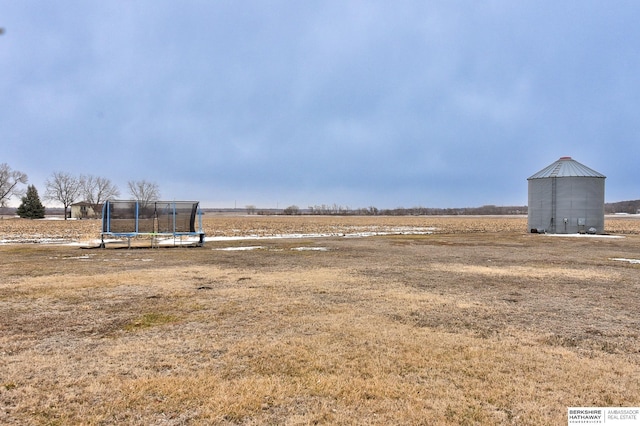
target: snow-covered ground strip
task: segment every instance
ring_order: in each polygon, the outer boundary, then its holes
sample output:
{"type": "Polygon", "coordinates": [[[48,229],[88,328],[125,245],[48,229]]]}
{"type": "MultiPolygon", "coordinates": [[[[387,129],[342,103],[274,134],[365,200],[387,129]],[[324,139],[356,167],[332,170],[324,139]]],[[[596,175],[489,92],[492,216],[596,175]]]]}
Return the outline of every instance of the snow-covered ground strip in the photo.
{"type": "Polygon", "coordinates": [[[620,261],[627,262],[633,264],[640,264],[640,259],[636,259],[620,258],[610,258],[610,260],[616,261],[620,261]]]}
{"type": "Polygon", "coordinates": [[[239,236],[222,236],[206,237],[204,242],[211,241],[233,241],[263,239],[293,239],[314,238],[333,237],[360,238],[373,236],[396,235],[427,235],[432,234],[438,229],[433,227],[362,227],[362,231],[356,232],[314,233],[302,233],[280,234],[266,235],[254,234],[239,236]],[[377,231],[378,228],[383,230],[377,231]]]}
{"type": "MultiPolygon", "coordinates": [[[[427,235],[432,234],[438,229],[433,227],[359,227],[363,229],[359,232],[311,233],[299,233],[283,234],[263,235],[257,234],[230,236],[213,236],[205,237],[205,242],[236,241],[265,240],[272,239],[295,239],[336,237],[353,238],[362,238],[374,236],[397,235],[427,235]],[[382,229],[372,231],[371,229],[382,229]]],[[[157,245],[165,246],[182,245],[191,245],[199,243],[199,237],[184,236],[175,238],[171,237],[156,240],[157,245]]],[[[58,243],[67,243],[68,245],[89,246],[95,246],[100,245],[101,240],[98,239],[84,242],[71,242],[62,240],[58,243]]],[[[44,239],[31,241],[17,240],[0,240],[0,244],[7,243],[15,243],[32,242],[45,243],[44,239]]],[[[126,240],[118,239],[103,240],[106,244],[127,242],[126,240]]]]}
{"type": "MultiPolygon", "coordinates": [[[[245,251],[263,249],[266,247],[262,246],[242,246],[240,247],[229,247],[215,248],[212,250],[221,251],[245,251]]],[[[328,251],[328,248],[324,247],[294,247],[289,250],[296,251],[328,251]]],[[[280,250],[274,250],[277,251],[282,251],[280,250]]]]}
{"type": "Polygon", "coordinates": [[[192,237],[185,236],[181,237],[177,237],[159,238],[156,241],[158,245],[170,246],[177,245],[191,245],[195,244],[199,242],[199,237],[192,237]]]}
{"type": "Polygon", "coordinates": [[[244,247],[232,247],[216,248],[212,250],[225,251],[246,251],[253,250],[262,249],[265,247],[261,246],[248,246],[244,247]]]}
{"type": "Polygon", "coordinates": [[[291,248],[291,250],[296,251],[328,251],[328,248],[324,247],[294,247],[296,248],[291,248]]]}
{"type": "MultiPolygon", "coordinates": [[[[67,260],[87,260],[91,259],[91,255],[82,255],[80,256],[66,256],[62,259],[67,260]]],[[[49,257],[49,259],[59,259],[59,257],[55,256],[51,256],[53,257],[49,257]]]]}
{"type": "MultiPolygon", "coordinates": [[[[433,233],[433,231],[416,231],[402,230],[404,231],[376,232],[340,233],[311,233],[289,234],[260,235],[254,234],[250,235],[205,237],[205,242],[236,241],[267,240],[272,239],[309,239],[330,237],[361,238],[374,236],[393,235],[425,235],[433,233]]],[[[33,238],[11,239],[0,240],[0,245],[5,244],[40,243],[41,244],[64,244],[72,246],[92,247],[101,245],[101,240],[97,239],[86,241],[70,241],[65,239],[41,238],[31,237],[33,238]]],[[[184,237],[180,238],[172,238],[158,239],[155,244],[163,246],[193,245],[199,243],[199,237],[184,237]]],[[[104,243],[108,245],[115,243],[126,243],[127,239],[105,239],[104,243]]]]}
{"type": "Polygon", "coordinates": [[[338,234],[320,233],[322,234],[286,234],[264,235],[258,235],[256,234],[240,236],[225,236],[205,237],[205,242],[226,241],[260,240],[277,239],[291,239],[314,238],[328,237],[343,236],[338,234]]]}
{"type": "MultiPolygon", "coordinates": [[[[102,242],[102,240],[100,239],[92,239],[94,240],[76,241],[68,242],[65,244],[69,246],[90,247],[99,246],[102,242]]],[[[112,239],[105,239],[104,242],[105,244],[126,242],[126,240],[112,239]]]]}
{"type": "Polygon", "coordinates": [[[16,239],[4,239],[0,240],[0,245],[11,244],[30,244],[28,243],[37,244],[68,244],[71,242],[67,239],[60,238],[56,238],[40,237],[34,236],[32,237],[16,239]]]}
{"type": "Polygon", "coordinates": [[[586,238],[625,238],[625,237],[621,235],[617,235],[595,234],[554,234],[548,233],[550,234],[543,234],[545,235],[555,237],[565,237],[586,238]]]}

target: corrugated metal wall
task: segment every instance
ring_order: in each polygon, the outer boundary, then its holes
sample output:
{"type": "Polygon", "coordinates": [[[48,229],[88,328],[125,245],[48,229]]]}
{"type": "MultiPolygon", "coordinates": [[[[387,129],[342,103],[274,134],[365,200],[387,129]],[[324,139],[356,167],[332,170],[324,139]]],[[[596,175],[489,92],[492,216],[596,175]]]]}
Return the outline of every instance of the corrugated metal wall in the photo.
{"type": "Polygon", "coordinates": [[[552,177],[550,178],[532,179],[528,181],[529,190],[528,219],[528,228],[553,233],[570,233],[587,232],[594,227],[597,233],[604,233],[604,189],[605,179],[598,177],[552,177]]]}
{"type": "Polygon", "coordinates": [[[553,212],[552,211],[552,193],[551,178],[545,179],[532,179],[528,181],[528,229],[531,230],[535,229],[540,231],[551,232],[553,212]]]}

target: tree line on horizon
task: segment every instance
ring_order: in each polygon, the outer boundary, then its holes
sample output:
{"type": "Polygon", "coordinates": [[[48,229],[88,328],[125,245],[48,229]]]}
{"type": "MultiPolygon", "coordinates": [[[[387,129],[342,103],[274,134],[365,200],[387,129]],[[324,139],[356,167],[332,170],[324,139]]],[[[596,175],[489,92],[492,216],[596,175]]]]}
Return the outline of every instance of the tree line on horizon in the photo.
{"type": "MultiPolygon", "coordinates": [[[[283,209],[258,209],[252,205],[246,206],[246,213],[264,215],[273,214],[296,215],[306,214],[315,215],[360,215],[364,216],[381,215],[392,216],[415,215],[510,215],[527,214],[528,210],[527,206],[507,206],[485,205],[480,207],[448,208],[413,207],[409,208],[379,209],[373,206],[355,209],[335,204],[329,205],[321,204],[302,209],[294,204],[283,209]]],[[[90,204],[97,213],[104,201],[120,196],[120,189],[107,178],[81,174],[77,177],[65,172],[55,172],[46,180],[44,199],[62,204],[66,221],[69,207],[80,200],[90,204]]],[[[4,162],[0,166],[0,207],[6,207],[7,202],[14,197],[21,198],[21,203],[16,212],[20,217],[31,218],[44,218],[45,208],[34,185],[23,188],[29,182],[26,173],[13,169],[4,162]]],[[[141,180],[127,182],[129,194],[136,200],[146,203],[159,200],[160,192],[157,183],[141,180]]],[[[640,200],[632,200],[604,204],[605,213],[620,213],[635,214],[640,213],[640,200]]]]}
{"type": "Polygon", "coordinates": [[[246,210],[248,214],[269,215],[275,214],[290,215],[334,215],[375,216],[379,215],[384,216],[406,216],[411,215],[415,216],[432,215],[510,215],[527,214],[527,206],[505,206],[487,205],[479,207],[455,208],[442,208],[414,207],[408,208],[400,207],[392,209],[382,209],[372,206],[364,208],[352,208],[334,204],[332,205],[317,205],[302,209],[295,205],[289,206],[281,210],[277,209],[257,209],[253,206],[247,206],[246,210]]]}
{"type": "MultiPolygon", "coordinates": [[[[522,215],[528,213],[528,206],[508,206],[486,205],[478,207],[448,208],[415,207],[407,208],[401,207],[390,209],[379,209],[373,206],[362,208],[353,208],[336,204],[328,205],[323,204],[311,206],[305,209],[292,205],[282,209],[259,209],[252,205],[246,206],[245,210],[247,214],[268,215],[278,214],[285,215],[344,215],[373,216],[377,215],[386,216],[404,216],[411,215],[415,216],[444,215],[448,216],[457,215],[522,215]]],[[[604,210],[606,214],[622,213],[631,214],[640,214],[640,200],[631,200],[604,204],[604,210]]]]}
{"type": "MultiPolygon", "coordinates": [[[[62,204],[64,212],[64,219],[68,219],[67,211],[71,205],[79,201],[84,201],[93,207],[95,211],[99,211],[99,207],[108,199],[120,196],[120,189],[107,178],[82,174],[77,176],[64,172],[53,172],[45,183],[44,199],[62,204]]],[[[45,208],[34,185],[27,185],[28,181],[27,173],[12,169],[7,163],[1,163],[0,168],[0,207],[5,207],[9,200],[14,197],[21,198],[21,203],[15,212],[21,217],[34,219],[45,217],[45,208]],[[25,190],[24,185],[28,186],[25,190]]],[[[138,181],[128,181],[129,194],[136,200],[146,202],[157,201],[160,197],[159,187],[156,183],[143,180],[138,181]]]]}
{"type": "MultiPolygon", "coordinates": [[[[388,216],[425,215],[519,215],[528,213],[528,206],[508,206],[486,205],[478,207],[448,208],[414,207],[408,208],[400,207],[392,209],[379,209],[373,206],[364,208],[352,208],[334,204],[332,205],[322,205],[310,206],[306,209],[301,209],[295,205],[290,206],[277,213],[287,215],[300,215],[304,214],[315,215],[359,215],[363,216],[380,215],[388,216]]],[[[604,210],[606,214],[622,213],[631,214],[640,214],[640,200],[628,200],[630,201],[613,202],[604,204],[604,210]]],[[[273,210],[259,210],[252,206],[248,206],[247,211],[250,214],[274,214],[273,210]]]]}

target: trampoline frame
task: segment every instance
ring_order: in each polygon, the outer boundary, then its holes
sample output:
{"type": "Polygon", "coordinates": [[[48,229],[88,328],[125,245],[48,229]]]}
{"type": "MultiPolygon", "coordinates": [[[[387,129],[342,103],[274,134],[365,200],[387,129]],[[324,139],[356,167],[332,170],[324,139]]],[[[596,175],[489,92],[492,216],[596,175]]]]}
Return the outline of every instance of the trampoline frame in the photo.
{"type": "Polygon", "coordinates": [[[151,236],[152,246],[156,246],[158,237],[171,237],[180,239],[184,236],[198,236],[197,246],[204,246],[205,236],[202,225],[202,212],[197,201],[153,201],[143,204],[138,200],[108,200],[103,204],[102,215],[101,248],[105,247],[105,236],[120,238],[127,238],[128,246],[131,247],[131,239],[140,236],[151,236]],[[184,226],[187,222],[185,217],[188,213],[188,229],[184,226]],[[113,215],[115,209],[120,210],[120,214],[113,215]],[[141,220],[145,221],[145,226],[141,226],[141,220]],[[117,221],[123,221],[116,225],[117,221]]]}

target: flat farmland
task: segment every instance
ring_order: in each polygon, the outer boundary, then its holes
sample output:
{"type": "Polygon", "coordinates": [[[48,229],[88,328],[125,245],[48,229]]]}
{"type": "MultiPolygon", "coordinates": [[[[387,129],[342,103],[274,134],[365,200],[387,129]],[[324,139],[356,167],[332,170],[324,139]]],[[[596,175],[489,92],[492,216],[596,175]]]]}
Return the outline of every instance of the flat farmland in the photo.
{"type": "MultiPolygon", "coordinates": [[[[484,233],[525,233],[527,229],[527,218],[523,216],[333,216],[277,216],[203,215],[203,229],[208,237],[268,237],[288,235],[325,235],[332,236],[383,233],[388,234],[415,233],[455,234],[484,233]]],[[[0,220],[0,243],[51,243],[90,242],[100,238],[101,220],[29,220],[6,218],[0,220]]],[[[605,223],[605,232],[619,235],[640,234],[640,216],[632,215],[626,216],[607,216],[605,223]]]]}
{"type": "Polygon", "coordinates": [[[99,221],[54,221],[0,220],[0,327],[0,423],[25,425],[108,424],[161,425],[357,424],[494,425],[566,425],[567,406],[640,406],[640,300],[640,219],[634,216],[606,218],[607,237],[561,237],[526,233],[526,217],[342,217],[226,216],[204,215],[204,227],[209,239],[204,247],[124,248],[89,249],[66,243],[77,242],[93,248],[101,230],[99,221]]]}

